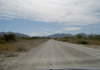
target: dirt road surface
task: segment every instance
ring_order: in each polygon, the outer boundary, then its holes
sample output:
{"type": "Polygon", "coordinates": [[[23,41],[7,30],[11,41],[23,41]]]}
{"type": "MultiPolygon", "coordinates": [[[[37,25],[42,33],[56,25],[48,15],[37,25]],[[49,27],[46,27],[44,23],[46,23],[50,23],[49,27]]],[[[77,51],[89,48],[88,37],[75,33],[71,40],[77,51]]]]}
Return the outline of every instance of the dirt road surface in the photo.
{"type": "Polygon", "coordinates": [[[69,68],[100,68],[100,50],[90,48],[86,47],[81,47],[83,46],[73,44],[67,43],[62,42],[53,40],[50,40],[37,47],[33,49],[32,49],[28,52],[27,53],[25,56],[15,62],[9,69],[10,70],[40,70],[53,68],[54,69],[69,68]]]}

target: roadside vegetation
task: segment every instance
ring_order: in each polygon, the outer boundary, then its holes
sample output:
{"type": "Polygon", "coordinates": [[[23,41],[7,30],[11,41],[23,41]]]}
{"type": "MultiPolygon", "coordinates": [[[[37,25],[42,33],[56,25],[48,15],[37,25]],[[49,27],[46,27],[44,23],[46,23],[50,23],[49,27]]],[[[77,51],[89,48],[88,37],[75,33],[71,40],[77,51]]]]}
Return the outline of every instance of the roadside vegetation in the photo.
{"type": "Polygon", "coordinates": [[[12,34],[5,34],[2,36],[0,36],[0,51],[19,51],[17,52],[23,51],[27,51],[32,48],[39,45],[40,44],[48,40],[43,38],[37,37],[17,37],[16,35],[12,34]]]}
{"type": "Polygon", "coordinates": [[[13,61],[14,60],[16,60],[20,57],[25,54],[25,52],[29,51],[31,49],[36,47],[44,42],[45,42],[49,39],[45,38],[39,37],[19,37],[14,34],[10,33],[12,34],[5,34],[2,36],[0,36],[0,70],[7,70],[7,66],[8,67],[11,65],[9,63],[13,61]]]}
{"type": "Polygon", "coordinates": [[[48,40],[48,39],[37,37],[19,37],[14,34],[5,34],[2,36],[0,36],[0,55],[4,52],[8,52],[6,53],[13,52],[24,52],[29,50],[39,45],[48,40]]]}
{"type": "Polygon", "coordinates": [[[65,42],[74,43],[78,44],[91,45],[100,45],[100,35],[93,34],[86,36],[82,36],[81,34],[77,34],[77,35],[73,37],[69,37],[57,38],[56,40],[62,41],[65,42]]]}

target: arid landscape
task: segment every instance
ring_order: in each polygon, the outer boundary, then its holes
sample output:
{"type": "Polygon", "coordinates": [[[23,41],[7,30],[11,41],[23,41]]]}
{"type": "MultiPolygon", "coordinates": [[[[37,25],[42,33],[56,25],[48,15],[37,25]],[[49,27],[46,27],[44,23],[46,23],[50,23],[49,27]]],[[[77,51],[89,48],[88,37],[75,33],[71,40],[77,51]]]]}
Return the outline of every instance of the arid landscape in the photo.
{"type": "MultiPolygon", "coordinates": [[[[57,38],[51,39],[47,37],[46,38],[40,37],[19,37],[14,34],[6,34],[8,35],[1,36],[0,51],[0,70],[32,70],[49,69],[72,68],[100,68],[99,66],[100,64],[100,46],[95,44],[82,43],[72,42],[67,40],[70,39],[75,39],[75,37],[69,37],[57,38]],[[58,40],[60,41],[57,41],[58,40]],[[64,42],[61,42],[62,41],[64,42]]],[[[77,40],[82,40],[82,38],[86,38],[79,35],[79,37],[76,36],[77,40]]],[[[95,39],[94,36],[93,38],[95,39]]],[[[97,41],[99,41],[98,39],[97,41]]]]}
{"type": "Polygon", "coordinates": [[[100,70],[100,0],[0,0],[0,70],[100,70]]]}

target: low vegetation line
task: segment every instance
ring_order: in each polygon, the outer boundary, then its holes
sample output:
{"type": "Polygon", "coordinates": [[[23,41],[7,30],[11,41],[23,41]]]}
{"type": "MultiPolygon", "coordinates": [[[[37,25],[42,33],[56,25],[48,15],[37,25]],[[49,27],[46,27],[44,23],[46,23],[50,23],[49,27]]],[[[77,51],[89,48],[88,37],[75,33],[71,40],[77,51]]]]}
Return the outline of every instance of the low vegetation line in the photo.
{"type": "Polygon", "coordinates": [[[100,35],[92,34],[87,36],[83,36],[80,34],[76,34],[78,35],[71,37],[67,37],[57,38],[54,40],[63,41],[61,42],[66,42],[78,44],[82,44],[86,46],[87,47],[95,48],[100,49],[99,44],[100,46],[100,35]]]}
{"type": "Polygon", "coordinates": [[[3,36],[0,36],[0,51],[19,51],[17,52],[23,51],[27,51],[32,48],[46,41],[47,41],[47,39],[36,37],[17,37],[16,35],[12,34],[6,34],[8,35],[4,34],[3,36]]]}

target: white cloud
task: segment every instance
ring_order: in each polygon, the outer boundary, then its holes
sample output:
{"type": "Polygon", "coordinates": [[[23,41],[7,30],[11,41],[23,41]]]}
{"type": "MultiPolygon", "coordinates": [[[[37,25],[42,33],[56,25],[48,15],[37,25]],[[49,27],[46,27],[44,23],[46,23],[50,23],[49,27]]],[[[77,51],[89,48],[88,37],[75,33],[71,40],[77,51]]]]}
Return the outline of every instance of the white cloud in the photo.
{"type": "Polygon", "coordinates": [[[50,22],[54,22],[61,23],[63,25],[67,24],[72,25],[82,25],[93,24],[100,23],[100,0],[0,0],[0,19],[12,19],[16,18],[21,19],[19,18],[24,19],[26,19],[36,21],[50,22]]]}
{"type": "Polygon", "coordinates": [[[83,29],[80,27],[67,27],[65,28],[62,29],[66,31],[72,31],[79,30],[83,29]]]}
{"type": "Polygon", "coordinates": [[[57,30],[54,32],[59,33],[63,32],[61,31],[63,30],[57,30]]]}
{"type": "Polygon", "coordinates": [[[38,36],[40,34],[36,33],[28,33],[29,36],[38,36]]]}
{"type": "Polygon", "coordinates": [[[48,28],[44,29],[44,30],[49,31],[51,29],[46,29],[48,28]]]}

